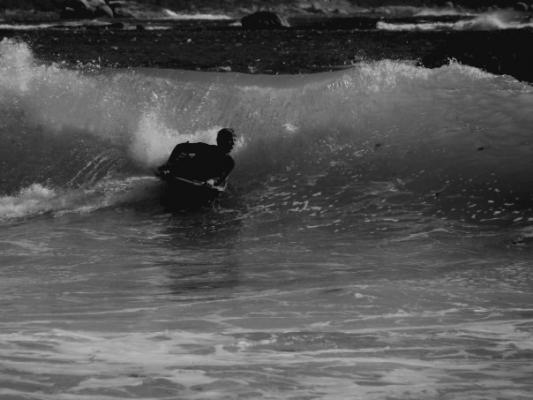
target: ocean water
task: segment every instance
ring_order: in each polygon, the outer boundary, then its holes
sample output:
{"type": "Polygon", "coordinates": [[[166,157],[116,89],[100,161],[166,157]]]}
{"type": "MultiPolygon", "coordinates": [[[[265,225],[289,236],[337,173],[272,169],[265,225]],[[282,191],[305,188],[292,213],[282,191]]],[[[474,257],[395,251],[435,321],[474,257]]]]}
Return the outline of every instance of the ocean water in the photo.
{"type": "Polygon", "coordinates": [[[533,21],[530,16],[519,12],[508,10],[491,11],[474,14],[470,12],[459,12],[453,9],[435,10],[430,9],[421,11],[413,17],[421,17],[455,16],[463,18],[453,22],[447,21],[416,21],[416,19],[412,22],[394,22],[378,21],[376,27],[378,30],[399,31],[488,31],[529,29],[533,28],[533,21]]]}
{"type": "Polygon", "coordinates": [[[0,44],[0,399],[67,399],[529,399],[533,390],[533,175],[533,87],[508,76],[497,76],[457,63],[429,70],[399,61],[366,62],[344,71],[300,76],[255,76],[151,69],[116,70],[93,67],[77,71],[36,61],[28,44],[4,39],[0,44]],[[160,205],[162,185],[150,171],[167,157],[174,144],[184,140],[213,142],[219,127],[232,126],[239,136],[230,188],[212,207],[192,212],[173,212],[160,205]]]}

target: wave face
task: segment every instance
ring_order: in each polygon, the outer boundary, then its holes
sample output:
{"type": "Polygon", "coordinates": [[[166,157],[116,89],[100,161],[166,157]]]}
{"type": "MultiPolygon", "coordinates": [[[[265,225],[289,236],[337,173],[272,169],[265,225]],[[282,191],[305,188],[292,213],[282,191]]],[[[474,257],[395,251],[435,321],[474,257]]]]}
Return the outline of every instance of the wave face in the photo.
{"type": "MultiPolygon", "coordinates": [[[[175,144],[185,140],[213,142],[219,127],[232,126],[241,137],[235,153],[237,167],[231,182],[243,193],[261,193],[252,201],[306,206],[312,198],[323,208],[335,201],[338,207],[350,207],[358,193],[375,190],[375,182],[382,182],[379,193],[416,193],[421,204],[438,195],[440,207],[449,211],[459,210],[477,218],[530,218],[533,158],[533,90],[530,86],[505,76],[494,76],[471,67],[455,64],[432,70],[394,61],[364,63],[346,71],[302,76],[254,76],[151,69],[133,70],[89,69],[83,72],[38,63],[26,43],[3,40],[0,45],[0,157],[2,161],[0,191],[0,216],[5,218],[53,210],[90,209],[95,205],[85,199],[97,197],[99,204],[109,205],[153,186],[153,179],[145,178],[153,167],[164,161],[175,144]],[[280,201],[280,193],[299,192],[298,201],[280,201]]],[[[411,204],[413,197],[398,201],[411,204]]]]}

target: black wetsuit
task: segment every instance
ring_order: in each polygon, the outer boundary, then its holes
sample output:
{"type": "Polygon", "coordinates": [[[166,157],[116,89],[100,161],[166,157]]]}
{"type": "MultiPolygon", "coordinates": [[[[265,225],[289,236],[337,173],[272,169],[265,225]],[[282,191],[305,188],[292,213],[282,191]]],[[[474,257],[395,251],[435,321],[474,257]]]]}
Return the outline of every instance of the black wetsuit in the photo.
{"type": "Polygon", "coordinates": [[[234,167],[234,160],[218,146],[201,143],[191,143],[187,142],[178,144],[173,150],[166,164],[160,167],[159,170],[168,170],[173,176],[205,182],[210,179],[215,179],[215,185],[224,184],[225,179],[234,167]]]}

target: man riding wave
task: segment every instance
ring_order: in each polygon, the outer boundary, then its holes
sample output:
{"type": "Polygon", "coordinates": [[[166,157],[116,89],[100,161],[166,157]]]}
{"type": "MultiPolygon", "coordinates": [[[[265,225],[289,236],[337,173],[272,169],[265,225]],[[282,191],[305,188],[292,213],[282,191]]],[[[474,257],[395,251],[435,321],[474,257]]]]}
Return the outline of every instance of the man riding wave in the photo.
{"type": "Polygon", "coordinates": [[[176,145],[166,163],[157,168],[156,175],[165,180],[171,178],[185,180],[197,185],[206,184],[215,187],[224,187],[229,173],[233,170],[235,163],[233,159],[229,154],[233,149],[235,142],[235,134],[233,129],[227,128],[222,128],[217,135],[217,145],[211,145],[201,142],[191,143],[187,142],[176,145]]]}

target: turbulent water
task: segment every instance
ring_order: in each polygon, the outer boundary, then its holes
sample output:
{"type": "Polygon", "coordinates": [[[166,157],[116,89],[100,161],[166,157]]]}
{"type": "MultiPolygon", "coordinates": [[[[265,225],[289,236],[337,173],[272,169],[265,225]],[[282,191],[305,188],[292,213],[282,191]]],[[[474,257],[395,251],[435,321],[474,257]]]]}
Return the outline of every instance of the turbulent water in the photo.
{"type": "Polygon", "coordinates": [[[418,17],[431,16],[449,16],[454,15],[464,18],[454,22],[442,21],[416,21],[411,23],[405,22],[400,23],[379,21],[376,26],[378,30],[401,31],[482,31],[505,30],[529,29],[533,28],[533,21],[530,16],[525,16],[520,13],[509,11],[498,11],[483,13],[476,15],[466,13],[464,14],[455,14],[453,9],[450,12],[442,11],[442,14],[436,13],[432,13],[428,10],[417,14],[418,17]]]}
{"type": "Polygon", "coordinates": [[[35,61],[28,44],[2,40],[0,47],[0,399],[173,399],[180,398],[349,399],[528,399],[533,389],[533,272],[531,260],[533,236],[533,87],[509,77],[493,75],[456,63],[432,70],[396,61],[366,62],[345,71],[301,76],[255,76],[150,69],[124,70],[92,68],[76,71],[35,61]],[[230,187],[213,207],[193,212],[171,212],[159,203],[163,185],[150,173],[180,140],[213,142],[218,128],[232,126],[239,135],[230,187]]]}

